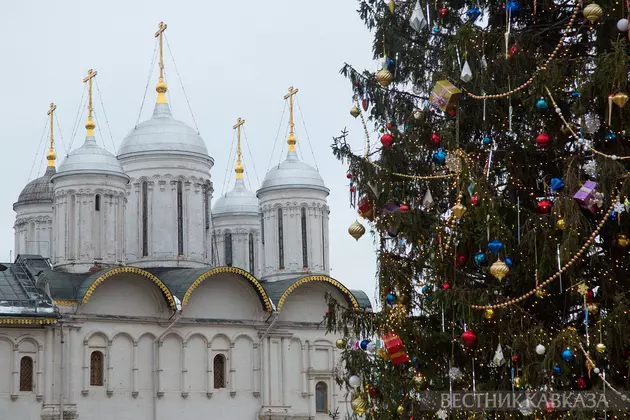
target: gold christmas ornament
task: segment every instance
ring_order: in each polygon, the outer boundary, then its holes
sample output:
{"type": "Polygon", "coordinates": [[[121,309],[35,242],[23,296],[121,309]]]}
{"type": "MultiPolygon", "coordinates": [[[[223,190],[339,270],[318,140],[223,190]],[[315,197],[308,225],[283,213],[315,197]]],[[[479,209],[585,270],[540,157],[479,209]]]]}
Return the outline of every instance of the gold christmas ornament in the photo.
{"type": "Polygon", "coordinates": [[[404,414],[404,407],[401,405],[400,404],[397,408],[397,413],[400,415],[404,414]]]}
{"type": "Polygon", "coordinates": [[[556,228],[559,230],[565,230],[566,226],[566,224],[565,220],[561,218],[562,219],[558,219],[556,223],[556,228]]]}
{"type": "Polygon", "coordinates": [[[547,294],[546,290],[542,289],[537,289],[535,295],[536,293],[536,297],[540,299],[544,298],[548,295],[547,294]]]}
{"type": "Polygon", "coordinates": [[[354,220],[356,221],[352,223],[348,229],[348,233],[354,238],[358,241],[365,233],[365,228],[362,224],[357,221],[359,220],[354,220]]]}
{"type": "Polygon", "coordinates": [[[467,210],[467,208],[460,202],[459,202],[454,206],[451,208],[453,215],[456,219],[461,219],[459,218],[463,217],[467,210]]]}
{"type": "Polygon", "coordinates": [[[423,111],[419,109],[415,109],[413,112],[413,118],[418,121],[424,121],[425,117],[425,115],[423,111]]]}
{"type": "Polygon", "coordinates": [[[599,309],[598,305],[595,303],[590,303],[586,305],[588,312],[592,314],[597,314],[597,313],[599,309]]]}
{"type": "Polygon", "coordinates": [[[393,76],[391,72],[385,68],[383,68],[377,72],[376,77],[377,82],[384,87],[387,87],[393,80],[393,76]]]}
{"type": "Polygon", "coordinates": [[[617,243],[620,247],[627,247],[630,243],[630,239],[624,234],[618,234],[616,239],[617,243]]]}
{"type": "Polygon", "coordinates": [[[627,94],[623,93],[618,93],[613,96],[612,100],[615,104],[621,108],[623,108],[628,101],[629,98],[627,94]]]}
{"type": "Polygon", "coordinates": [[[378,355],[384,360],[388,360],[389,358],[389,356],[385,348],[382,347],[378,349],[378,355]]]}
{"type": "Polygon", "coordinates": [[[586,19],[592,24],[600,20],[603,14],[603,11],[601,7],[595,3],[591,3],[583,9],[583,14],[586,19]]]}
{"type": "Polygon", "coordinates": [[[421,373],[417,373],[414,377],[413,379],[416,390],[421,391],[422,391],[426,390],[428,386],[428,382],[426,377],[421,373]]]}
{"type": "Polygon", "coordinates": [[[353,106],[350,110],[350,114],[355,118],[356,118],[360,115],[361,111],[360,110],[357,106],[353,106]]]}
{"type": "Polygon", "coordinates": [[[516,389],[520,389],[522,385],[520,377],[516,376],[515,378],[514,376],[513,384],[516,389]]]}
{"type": "Polygon", "coordinates": [[[347,341],[344,339],[339,339],[337,340],[336,341],[336,346],[337,348],[342,350],[346,348],[347,344],[347,341]]]}
{"type": "Polygon", "coordinates": [[[598,343],[595,347],[596,351],[601,354],[605,352],[606,350],[606,345],[602,343],[598,343]]]}
{"type": "Polygon", "coordinates": [[[364,414],[367,410],[368,409],[368,405],[366,401],[361,394],[355,394],[351,402],[351,407],[356,414],[360,416],[364,414]]]}
{"type": "Polygon", "coordinates": [[[491,308],[489,308],[485,310],[484,314],[484,318],[487,320],[492,320],[494,317],[495,313],[493,309],[491,308]]]}
{"type": "Polygon", "coordinates": [[[490,273],[496,278],[500,281],[510,272],[509,268],[506,263],[500,260],[497,260],[490,268],[490,273]]]}

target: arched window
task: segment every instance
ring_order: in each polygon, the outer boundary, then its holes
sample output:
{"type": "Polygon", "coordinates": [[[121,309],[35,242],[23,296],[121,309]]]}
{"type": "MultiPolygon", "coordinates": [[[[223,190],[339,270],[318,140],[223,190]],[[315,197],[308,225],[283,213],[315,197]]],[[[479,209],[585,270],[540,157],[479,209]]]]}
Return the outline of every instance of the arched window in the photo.
{"type": "Polygon", "coordinates": [[[76,214],[76,197],[73,193],[70,198],[70,202],[69,206],[67,222],[67,232],[68,236],[67,240],[68,254],[68,259],[76,259],[75,238],[76,214]]]}
{"type": "Polygon", "coordinates": [[[226,362],[225,355],[219,354],[214,357],[213,363],[214,381],[214,389],[226,388],[226,365],[225,360],[226,362]]]}
{"type": "Polygon", "coordinates": [[[302,240],[303,268],[308,268],[308,257],[307,234],[307,227],[306,212],[306,208],[302,207],[301,212],[301,220],[302,240]]]}
{"type": "Polygon", "coordinates": [[[278,260],[279,264],[279,269],[284,269],[284,254],[283,231],[283,213],[281,207],[278,210],[278,236],[279,256],[278,260]]]}
{"type": "Polygon", "coordinates": [[[249,233],[249,272],[253,275],[255,274],[254,257],[254,237],[253,233],[249,233]]]}
{"type": "Polygon", "coordinates": [[[141,196],[142,218],[142,256],[148,256],[148,186],[146,181],[143,181],[141,187],[141,196]]]}
{"type": "Polygon", "coordinates": [[[265,227],[264,218],[264,214],[261,214],[261,239],[263,246],[265,243],[265,227]]]}
{"type": "Polygon", "coordinates": [[[227,266],[232,266],[233,261],[232,248],[232,236],[231,232],[227,231],[229,232],[225,232],[224,237],[225,264],[227,266]]]}
{"type": "Polygon", "coordinates": [[[321,413],[328,413],[328,388],[326,383],[321,381],[316,384],[316,412],[321,413]]]}
{"type": "Polygon", "coordinates": [[[22,392],[31,392],[33,389],[33,359],[27,356],[23,356],[20,361],[20,379],[19,390],[22,392]]]}
{"type": "Polygon", "coordinates": [[[184,255],[183,248],[183,189],[183,185],[182,181],[178,181],[177,184],[177,228],[178,250],[178,255],[184,255]]]}
{"type": "Polygon", "coordinates": [[[95,199],[95,211],[100,211],[101,203],[101,196],[100,194],[96,194],[95,199]]]}
{"type": "Polygon", "coordinates": [[[208,186],[205,186],[204,188],[203,203],[204,207],[205,227],[206,230],[209,230],[210,226],[210,205],[211,199],[208,186]]]}
{"type": "Polygon", "coordinates": [[[322,269],[325,270],[326,268],[326,260],[325,239],[325,209],[323,209],[322,212],[322,225],[321,229],[322,233],[322,242],[321,246],[322,252],[322,269]]]}
{"type": "Polygon", "coordinates": [[[90,386],[103,386],[104,378],[104,356],[102,352],[98,351],[92,351],[90,358],[90,386]]]}

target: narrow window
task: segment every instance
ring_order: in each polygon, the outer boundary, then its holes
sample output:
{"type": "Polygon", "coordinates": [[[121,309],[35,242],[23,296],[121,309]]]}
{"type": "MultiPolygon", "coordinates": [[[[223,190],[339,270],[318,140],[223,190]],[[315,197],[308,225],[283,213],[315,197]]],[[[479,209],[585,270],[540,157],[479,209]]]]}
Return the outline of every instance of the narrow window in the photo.
{"type": "Polygon", "coordinates": [[[33,358],[26,356],[21,358],[20,363],[20,386],[19,390],[22,392],[31,392],[33,389],[33,358]]]}
{"type": "Polygon", "coordinates": [[[261,214],[261,239],[263,246],[265,243],[265,227],[264,218],[264,214],[261,214]]]}
{"type": "Polygon", "coordinates": [[[98,351],[92,351],[90,358],[90,386],[103,386],[104,378],[104,365],[103,361],[104,357],[102,352],[98,351]]]}
{"type": "Polygon", "coordinates": [[[224,237],[225,264],[227,266],[232,266],[233,261],[232,260],[232,236],[231,232],[225,232],[224,237]]]}
{"type": "Polygon", "coordinates": [[[142,256],[148,256],[148,186],[145,180],[142,184],[141,198],[142,214],[142,256]]]}
{"type": "Polygon", "coordinates": [[[306,212],[306,208],[303,207],[301,210],[301,219],[302,239],[302,243],[303,265],[304,268],[308,268],[308,258],[307,235],[307,229],[306,212]]]}
{"type": "Polygon", "coordinates": [[[225,377],[226,379],[225,368],[225,357],[221,354],[219,354],[214,357],[213,365],[214,377],[214,389],[226,388],[226,384],[225,377]]]}
{"type": "Polygon", "coordinates": [[[316,385],[316,412],[321,413],[328,413],[328,388],[326,382],[318,382],[316,385]]]}
{"type": "Polygon", "coordinates": [[[255,268],[254,263],[254,237],[253,233],[249,233],[249,270],[250,274],[254,275],[255,268]]]}
{"type": "Polygon", "coordinates": [[[177,225],[178,251],[178,255],[183,255],[183,195],[182,188],[183,190],[183,185],[182,181],[178,181],[177,186],[177,225]]]}
{"type": "Polygon", "coordinates": [[[101,195],[99,194],[98,193],[95,197],[95,211],[100,211],[101,203],[101,195]]]}
{"type": "Polygon", "coordinates": [[[67,220],[66,220],[68,232],[68,259],[76,259],[75,240],[75,227],[77,223],[76,216],[76,197],[73,193],[70,198],[70,202],[67,220]]]}
{"type": "Polygon", "coordinates": [[[209,231],[210,225],[210,198],[208,190],[208,189],[207,185],[206,188],[204,192],[204,203],[205,223],[205,229],[209,231]]]}
{"type": "Polygon", "coordinates": [[[278,210],[278,234],[279,256],[279,269],[284,269],[284,254],[283,231],[283,213],[281,207],[278,210]]]}
{"type": "Polygon", "coordinates": [[[325,260],[326,255],[325,244],[326,246],[325,239],[325,210],[326,209],[322,210],[322,247],[321,245],[322,253],[322,270],[326,270],[326,258],[325,260]]]}
{"type": "Polygon", "coordinates": [[[216,238],[214,234],[214,232],[211,236],[211,262],[212,266],[215,266],[216,261],[215,258],[215,244],[216,238]]]}

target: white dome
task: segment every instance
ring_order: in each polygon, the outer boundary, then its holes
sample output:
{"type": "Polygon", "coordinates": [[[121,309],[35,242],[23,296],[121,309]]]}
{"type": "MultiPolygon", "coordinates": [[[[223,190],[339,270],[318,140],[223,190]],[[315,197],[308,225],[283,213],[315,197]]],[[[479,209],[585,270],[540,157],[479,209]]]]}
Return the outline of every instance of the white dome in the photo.
{"type": "Polygon", "coordinates": [[[295,151],[288,152],[286,160],[270,170],[266,175],[259,190],[260,191],[292,187],[302,187],[322,190],[328,193],[329,191],[326,187],[320,173],[314,168],[298,159],[295,151]]]}
{"type": "Polygon", "coordinates": [[[169,105],[165,103],[156,104],[152,118],[143,122],[130,131],[124,139],[118,151],[118,156],[135,153],[158,152],[181,152],[208,155],[208,151],[204,141],[195,130],[184,123],[173,118],[170,111],[169,105]]]}
{"type": "Polygon", "coordinates": [[[237,179],[233,190],[219,197],[212,210],[213,216],[233,214],[259,214],[260,212],[259,201],[255,194],[246,188],[242,179],[237,179]]]}
{"type": "Polygon", "coordinates": [[[53,180],[63,175],[86,173],[99,173],[125,176],[121,164],[113,154],[97,145],[95,138],[89,135],[81,147],[70,152],[58,169],[56,174],[52,178],[53,180]]]}

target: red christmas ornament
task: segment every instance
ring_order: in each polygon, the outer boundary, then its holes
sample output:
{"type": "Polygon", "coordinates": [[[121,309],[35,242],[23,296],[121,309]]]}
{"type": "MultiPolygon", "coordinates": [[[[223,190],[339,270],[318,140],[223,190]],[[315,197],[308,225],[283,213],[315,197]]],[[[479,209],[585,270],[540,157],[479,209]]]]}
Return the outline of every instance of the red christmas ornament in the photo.
{"type": "Polygon", "coordinates": [[[410,209],[409,208],[407,205],[403,204],[399,207],[399,210],[402,212],[406,212],[410,209]]]}
{"type": "Polygon", "coordinates": [[[544,200],[539,201],[537,205],[538,210],[540,214],[546,214],[550,213],[553,206],[553,202],[547,199],[542,199],[544,200]]]}
{"type": "Polygon", "coordinates": [[[356,187],[355,186],[351,186],[350,188],[350,192],[354,192],[356,191],[356,187]]]}
{"type": "Polygon", "coordinates": [[[477,205],[479,200],[479,196],[476,194],[470,197],[470,203],[472,206],[476,206],[477,205]]]}
{"type": "Polygon", "coordinates": [[[578,378],[577,381],[577,385],[580,390],[584,390],[586,387],[586,383],[584,379],[582,378],[578,378]]]}
{"type": "Polygon", "coordinates": [[[509,52],[510,56],[513,56],[519,52],[519,48],[515,45],[514,45],[510,47],[509,52]]]}
{"type": "Polygon", "coordinates": [[[455,116],[457,112],[455,108],[452,107],[447,109],[447,112],[449,116],[453,117],[455,116]]]}
{"type": "Polygon", "coordinates": [[[386,122],[386,126],[387,130],[390,130],[390,132],[392,128],[392,124],[388,122],[387,124],[386,122]]]}
{"type": "Polygon", "coordinates": [[[459,254],[461,255],[457,255],[455,259],[455,264],[457,268],[460,268],[466,265],[467,261],[467,256],[464,254],[459,254]]]}
{"type": "Polygon", "coordinates": [[[443,282],[442,289],[445,290],[449,290],[451,286],[450,285],[449,283],[445,282],[444,284],[443,282]]]}
{"type": "Polygon", "coordinates": [[[588,290],[586,297],[587,303],[591,303],[593,299],[594,295],[593,291],[592,290],[588,290]]]}
{"type": "Polygon", "coordinates": [[[471,330],[466,330],[461,336],[462,340],[466,345],[468,347],[472,347],[476,344],[477,340],[477,337],[475,333],[471,330]]]}
{"type": "Polygon", "coordinates": [[[518,363],[519,359],[519,356],[517,355],[513,355],[512,358],[511,357],[513,363],[518,363]]]}
{"type": "Polygon", "coordinates": [[[365,112],[366,111],[367,111],[369,106],[369,102],[367,98],[363,98],[362,101],[362,106],[365,112]]]}
{"type": "Polygon", "coordinates": [[[439,10],[439,14],[441,17],[445,17],[447,16],[449,11],[448,8],[444,7],[440,9],[439,10]]]}
{"type": "Polygon", "coordinates": [[[440,144],[441,140],[441,136],[437,133],[432,133],[431,136],[431,141],[433,144],[433,145],[437,146],[440,144]]]}
{"type": "Polygon", "coordinates": [[[370,202],[366,195],[364,196],[359,199],[358,206],[358,208],[359,212],[364,214],[368,213],[371,209],[372,207],[370,202]]]}
{"type": "Polygon", "coordinates": [[[543,149],[545,149],[551,144],[551,140],[550,136],[546,133],[540,133],[536,138],[536,142],[537,146],[543,149]]]}
{"type": "Polygon", "coordinates": [[[393,141],[393,137],[391,134],[387,133],[385,133],[381,138],[381,142],[382,144],[386,149],[390,147],[393,141]]]}
{"type": "Polygon", "coordinates": [[[347,179],[350,179],[351,178],[351,174],[349,173],[346,174],[347,179]]]}

